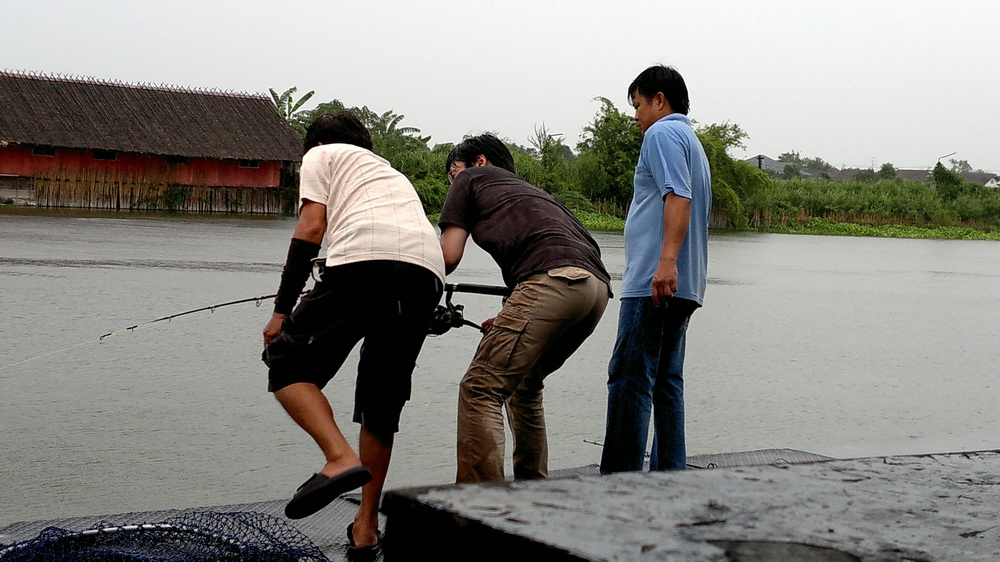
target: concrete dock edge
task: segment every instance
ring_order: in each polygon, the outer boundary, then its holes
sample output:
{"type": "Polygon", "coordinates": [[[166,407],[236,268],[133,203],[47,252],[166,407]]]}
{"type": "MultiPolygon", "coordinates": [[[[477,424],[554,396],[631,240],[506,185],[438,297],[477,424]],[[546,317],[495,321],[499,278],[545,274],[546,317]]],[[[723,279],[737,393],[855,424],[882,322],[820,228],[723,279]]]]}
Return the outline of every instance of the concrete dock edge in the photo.
{"type": "Polygon", "coordinates": [[[548,560],[854,560],[877,561],[900,560],[1000,560],[1000,451],[993,450],[682,471],[570,477],[537,481],[402,489],[387,493],[382,506],[387,519],[386,560],[406,560],[415,552],[433,553],[440,560],[517,560],[517,556],[548,560]]]}

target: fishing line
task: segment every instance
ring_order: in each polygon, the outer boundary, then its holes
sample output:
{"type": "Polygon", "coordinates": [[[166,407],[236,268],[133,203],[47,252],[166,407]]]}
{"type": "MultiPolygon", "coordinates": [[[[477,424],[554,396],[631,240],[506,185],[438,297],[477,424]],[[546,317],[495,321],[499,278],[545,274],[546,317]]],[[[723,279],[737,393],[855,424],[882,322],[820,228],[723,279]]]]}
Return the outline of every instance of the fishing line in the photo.
{"type": "MultiPolygon", "coordinates": [[[[133,331],[139,328],[162,321],[168,321],[175,318],[204,311],[213,311],[218,308],[250,302],[256,302],[256,306],[261,306],[262,301],[273,298],[277,295],[271,294],[236,300],[197,308],[143,322],[101,335],[97,340],[87,340],[45,353],[4,366],[0,366],[0,371],[69,350],[78,347],[92,343],[100,343],[107,337],[133,331]]],[[[303,295],[309,291],[303,291],[303,295]]]]}
{"type": "Polygon", "coordinates": [[[93,340],[88,340],[52,351],[11,364],[4,366],[0,366],[0,370],[3,370],[32,361],[62,352],[91,343],[97,343],[93,340]]]}
{"type": "MultiPolygon", "coordinates": [[[[584,443],[599,446],[603,448],[604,444],[601,442],[592,440],[584,439],[583,440],[584,443]]],[[[651,457],[651,453],[647,451],[648,452],[644,452],[644,458],[649,458],[651,457]]],[[[688,466],[694,466],[689,464],[688,466]]]]}

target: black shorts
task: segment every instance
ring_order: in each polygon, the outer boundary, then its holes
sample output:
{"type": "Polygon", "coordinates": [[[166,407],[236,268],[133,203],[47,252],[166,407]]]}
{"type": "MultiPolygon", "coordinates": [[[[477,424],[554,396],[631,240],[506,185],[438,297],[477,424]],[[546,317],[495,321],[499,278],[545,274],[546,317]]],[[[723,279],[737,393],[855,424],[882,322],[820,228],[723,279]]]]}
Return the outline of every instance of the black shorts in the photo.
{"type": "Polygon", "coordinates": [[[401,409],[410,396],[412,372],[443,288],[439,279],[432,271],[416,265],[395,261],[365,261],[323,269],[321,279],[283,322],[282,333],[265,348],[262,358],[269,368],[269,390],[273,392],[292,384],[303,382],[311,383],[322,389],[335,375],[357,343],[363,339],[356,384],[354,420],[374,433],[383,435],[397,432],[401,409]]]}

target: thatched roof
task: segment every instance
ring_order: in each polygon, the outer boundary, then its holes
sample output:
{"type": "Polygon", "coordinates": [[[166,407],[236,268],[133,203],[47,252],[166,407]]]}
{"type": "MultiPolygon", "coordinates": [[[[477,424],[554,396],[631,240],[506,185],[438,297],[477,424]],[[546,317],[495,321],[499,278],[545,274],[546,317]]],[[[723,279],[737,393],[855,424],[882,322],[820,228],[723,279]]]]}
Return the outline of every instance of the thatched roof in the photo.
{"type": "Polygon", "coordinates": [[[0,142],[84,149],[96,149],[198,158],[294,161],[301,158],[301,138],[277,113],[273,102],[266,96],[133,85],[93,80],[71,79],[0,71],[0,142]]]}

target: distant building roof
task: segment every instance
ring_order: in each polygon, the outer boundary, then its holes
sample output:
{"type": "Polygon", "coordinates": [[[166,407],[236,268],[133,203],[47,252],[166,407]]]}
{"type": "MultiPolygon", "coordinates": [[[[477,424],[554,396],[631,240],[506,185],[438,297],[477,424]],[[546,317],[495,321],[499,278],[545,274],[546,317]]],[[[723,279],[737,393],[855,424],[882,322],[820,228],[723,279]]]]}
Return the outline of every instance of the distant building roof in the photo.
{"type": "MultiPolygon", "coordinates": [[[[871,173],[877,173],[877,171],[872,169],[850,168],[842,168],[844,169],[834,171],[830,173],[830,177],[835,181],[841,181],[852,180],[858,174],[862,172],[871,173]]],[[[931,176],[931,171],[927,169],[898,169],[896,172],[896,177],[905,180],[922,180],[927,179],[931,176]]]]}
{"type": "Polygon", "coordinates": [[[299,136],[278,114],[272,101],[265,96],[212,91],[199,91],[177,88],[132,85],[114,82],[0,72],[0,141],[69,148],[110,150],[161,155],[222,159],[248,159],[272,161],[295,161],[300,159],[302,142],[299,136]]]}
{"type": "Polygon", "coordinates": [[[906,180],[922,180],[930,178],[932,173],[931,169],[897,169],[897,177],[906,180]]]}
{"type": "MultiPolygon", "coordinates": [[[[793,164],[776,160],[761,154],[742,160],[745,162],[766,172],[777,174],[783,174],[786,167],[793,164]]],[[[826,175],[822,170],[805,169],[799,168],[799,175],[804,178],[817,177],[826,177],[826,175]]]]}
{"type": "Polygon", "coordinates": [[[783,173],[788,163],[775,160],[762,154],[747,158],[743,160],[751,165],[767,172],[779,173],[783,173]]]}
{"type": "Polygon", "coordinates": [[[863,170],[859,168],[844,168],[839,170],[836,170],[830,173],[830,178],[835,181],[841,181],[854,179],[852,178],[863,170]]]}
{"type": "Polygon", "coordinates": [[[985,185],[992,180],[997,177],[997,174],[986,172],[966,172],[960,174],[964,180],[981,185],[985,185]]]}

